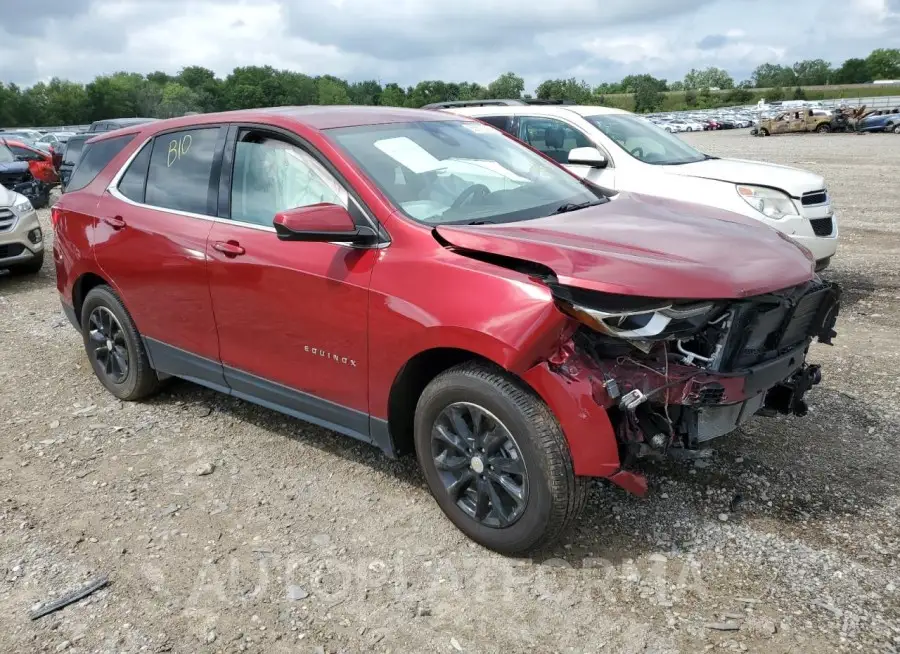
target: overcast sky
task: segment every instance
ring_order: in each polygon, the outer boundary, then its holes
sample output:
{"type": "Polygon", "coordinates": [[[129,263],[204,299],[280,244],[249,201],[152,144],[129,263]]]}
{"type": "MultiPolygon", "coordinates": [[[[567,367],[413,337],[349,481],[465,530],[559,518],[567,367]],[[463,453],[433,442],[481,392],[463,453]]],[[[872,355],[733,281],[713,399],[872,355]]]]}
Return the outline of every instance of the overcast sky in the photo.
{"type": "Polygon", "coordinates": [[[543,79],[574,76],[595,83],[620,80],[625,74],[645,72],[671,80],[681,79],[690,68],[715,65],[726,69],[740,82],[761,62],[791,63],[799,59],[820,57],[838,63],[849,57],[864,57],[874,47],[900,47],[900,0],[399,0],[30,0],[23,2],[0,0],[0,81],[27,85],[56,76],[86,82],[101,74],[123,70],[147,73],[159,69],[173,74],[186,65],[203,65],[224,78],[235,66],[267,64],[310,74],[332,74],[352,80],[371,79],[408,85],[424,79],[487,82],[510,69],[525,78],[528,92],[543,79]]]}

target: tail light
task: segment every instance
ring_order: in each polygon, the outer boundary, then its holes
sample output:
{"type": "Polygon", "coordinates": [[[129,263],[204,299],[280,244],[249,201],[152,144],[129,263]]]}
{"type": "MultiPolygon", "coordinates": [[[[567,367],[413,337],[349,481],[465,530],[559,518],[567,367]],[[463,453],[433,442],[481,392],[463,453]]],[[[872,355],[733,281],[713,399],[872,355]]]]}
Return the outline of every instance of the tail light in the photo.
{"type": "Polygon", "coordinates": [[[60,219],[62,215],[62,211],[54,207],[55,208],[51,208],[51,213],[50,217],[51,227],[55,230],[60,219]]]}

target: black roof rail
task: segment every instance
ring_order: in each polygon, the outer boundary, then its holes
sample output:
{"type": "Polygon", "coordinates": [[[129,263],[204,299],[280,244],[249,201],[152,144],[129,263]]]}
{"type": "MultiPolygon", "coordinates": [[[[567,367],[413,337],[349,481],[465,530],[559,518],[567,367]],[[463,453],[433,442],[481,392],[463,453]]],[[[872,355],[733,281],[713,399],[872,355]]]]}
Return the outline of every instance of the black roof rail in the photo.
{"type": "Polygon", "coordinates": [[[526,99],[521,102],[530,105],[572,105],[576,104],[575,102],[570,100],[548,99],[526,99]]]}
{"type": "Polygon", "coordinates": [[[518,106],[526,104],[526,101],[511,99],[487,99],[483,100],[451,101],[433,103],[422,106],[421,108],[430,110],[456,107],[477,106],[518,106]]]}

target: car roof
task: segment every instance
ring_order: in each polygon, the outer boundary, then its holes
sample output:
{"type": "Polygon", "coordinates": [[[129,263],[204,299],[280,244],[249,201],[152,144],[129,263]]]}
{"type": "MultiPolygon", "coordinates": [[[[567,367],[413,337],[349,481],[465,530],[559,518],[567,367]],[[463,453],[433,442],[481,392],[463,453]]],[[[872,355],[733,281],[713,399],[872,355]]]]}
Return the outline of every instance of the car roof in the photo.
{"type": "MultiPolygon", "coordinates": [[[[270,122],[284,126],[288,123],[295,123],[317,130],[370,125],[432,121],[448,121],[460,118],[441,111],[372,106],[310,105],[250,109],[184,116],[137,126],[140,132],[156,133],[179,128],[229,122],[238,123],[270,122]]],[[[91,138],[91,143],[135,132],[135,128],[125,128],[104,133],[99,133],[91,138]]]]}
{"type": "Polygon", "coordinates": [[[475,117],[497,115],[523,115],[567,117],[574,113],[583,117],[597,115],[630,114],[630,112],[615,108],[601,106],[579,105],[525,105],[514,106],[470,107],[447,108],[443,111],[461,115],[475,117]]]}

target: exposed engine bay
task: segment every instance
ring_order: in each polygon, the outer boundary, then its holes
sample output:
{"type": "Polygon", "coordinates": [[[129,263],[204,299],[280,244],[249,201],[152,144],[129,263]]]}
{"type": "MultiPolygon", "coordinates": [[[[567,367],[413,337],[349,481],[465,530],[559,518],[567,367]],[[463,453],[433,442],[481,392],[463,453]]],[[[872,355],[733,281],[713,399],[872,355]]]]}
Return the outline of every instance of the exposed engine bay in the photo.
{"type": "Polygon", "coordinates": [[[821,381],[820,367],[805,362],[812,339],[831,345],[842,292],[836,284],[818,279],[784,290],[739,300],[711,301],[677,301],[613,295],[548,283],[560,309],[581,323],[554,364],[559,374],[589,376],[594,400],[607,409],[616,432],[623,460],[668,455],[681,459],[695,457],[702,444],[732,431],[754,415],[807,414],[806,392],[821,381]]]}

